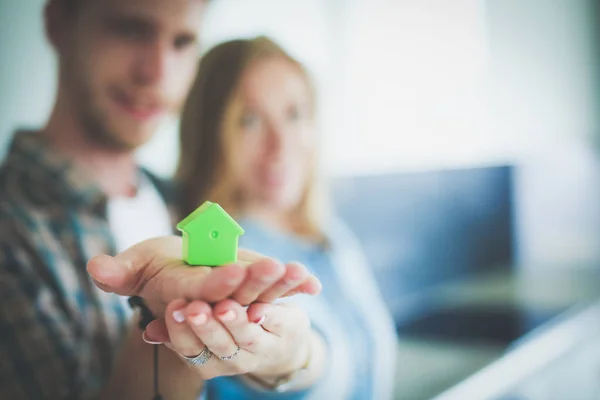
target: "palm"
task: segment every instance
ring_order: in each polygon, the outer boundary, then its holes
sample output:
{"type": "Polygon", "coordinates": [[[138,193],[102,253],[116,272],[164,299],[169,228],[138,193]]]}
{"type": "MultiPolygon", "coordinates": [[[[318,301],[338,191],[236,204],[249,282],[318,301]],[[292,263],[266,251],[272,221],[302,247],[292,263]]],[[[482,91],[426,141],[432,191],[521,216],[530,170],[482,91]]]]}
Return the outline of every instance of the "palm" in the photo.
{"type": "Polygon", "coordinates": [[[262,257],[250,251],[240,249],[238,253],[238,263],[217,268],[198,266],[189,266],[182,261],[181,254],[181,237],[173,237],[153,239],[143,243],[144,246],[134,246],[131,250],[134,257],[140,261],[141,268],[137,269],[135,283],[130,293],[144,298],[155,315],[162,315],[168,303],[176,299],[183,298],[190,300],[203,300],[209,302],[215,302],[225,299],[231,292],[230,286],[240,284],[244,277],[244,267],[262,257]],[[152,252],[145,252],[147,248],[152,248],[152,252]]]}
{"type": "Polygon", "coordinates": [[[302,292],[316,295],[320,290],[320,282],[302,266],[292,263],[284,265],[249,250],[239,249],[237,263],[216,268],[204,267],[191,267],[182,261],[182,238],[174,236],[145,240],[114,257],[106,256],[98,256],[88,262],[88,271],[98,287],[108,292],[113,292],[123,296],[139,296],[144,298],[155,316],[162,316],[167,304],[176,299],[201,300],[210,303],[215,303],[230,297],[245,305],[257,300],[269,302],[279,297],[302,292]]]}

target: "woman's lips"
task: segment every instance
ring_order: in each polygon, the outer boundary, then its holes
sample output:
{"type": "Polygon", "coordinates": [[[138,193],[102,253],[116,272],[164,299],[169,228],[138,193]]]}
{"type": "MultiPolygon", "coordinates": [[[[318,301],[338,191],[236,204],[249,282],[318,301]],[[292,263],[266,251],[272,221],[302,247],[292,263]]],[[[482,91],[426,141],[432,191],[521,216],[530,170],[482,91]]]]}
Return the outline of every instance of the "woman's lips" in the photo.
{"type": "Polygon", "coordinates": [[[272,187],[280,187],[284,184],[286,180],[285,178],[285,174],[281,173],[268,173],[264,175],[263,176],[263,181],[267,186],[272,187]]]}

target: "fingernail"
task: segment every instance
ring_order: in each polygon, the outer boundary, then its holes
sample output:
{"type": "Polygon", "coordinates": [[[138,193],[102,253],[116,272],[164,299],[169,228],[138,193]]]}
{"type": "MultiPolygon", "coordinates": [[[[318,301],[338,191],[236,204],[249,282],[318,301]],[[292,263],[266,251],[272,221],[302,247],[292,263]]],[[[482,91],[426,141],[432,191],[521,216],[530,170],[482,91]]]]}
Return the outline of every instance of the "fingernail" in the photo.
{"type": "Polygon", "coordinates": [[[108,286],[106,282],[101,279],[97,278],[98,277],[91,276],[91,273],[90,275],[95,284],[101,286],[108,286]]]}
{"type": "Polygon", "coordinates": [[[87,265],[86,269],[94,281],[96,283],[107,287],[109,286],[108,282],[114,282],[115,277],[119,278],[123,276],[123,269],[120,265],[118,259],[104,255],[101,255],[93,258],[87,265]]]}
{"type": "Polygon", "coordinates": [[[225,312],[220,314],[219,315],[219,319],[221,319],[223,321],[231,321],[235,319],[236,315],[234,311],[233,310],[229,310],[225,312]]]}
{"type": "Polygon", "coordinates": [[[174,320],[179,323],[181,323],[185,321],[185,317],[184,313],[180,310],[176,310],[178,311],[174,311],[172,315],[174,320]]]}
{"type": "Polygon", "coordinates": [[[254,322],[257,324],[260,325],[265,322],[266,317],[264,314],[261,318],[254,322]]]}
{"type": "Polygon", "coordinates": [[[316,279],[315,281],[317,286],[317,290],[320,291],[322,288],[322,282],[321,284],[320,280],[316,279]]]}
{"type": "Polygon", "coordinates": [[[200,314],[196,314],[188,316],[188,320],[194,325],[202,325],[206,323],[207,319],[208,319],[206,314],[202,313],[200,314]]]}
{"type": "Polygon", "coordinates": [[[143,341],[149,344],[158,345],[162,344],[162,342],[153,341],[148,338],[147,335],[146,331],[144,331],[142,335],[142,337],[143,341]]]}

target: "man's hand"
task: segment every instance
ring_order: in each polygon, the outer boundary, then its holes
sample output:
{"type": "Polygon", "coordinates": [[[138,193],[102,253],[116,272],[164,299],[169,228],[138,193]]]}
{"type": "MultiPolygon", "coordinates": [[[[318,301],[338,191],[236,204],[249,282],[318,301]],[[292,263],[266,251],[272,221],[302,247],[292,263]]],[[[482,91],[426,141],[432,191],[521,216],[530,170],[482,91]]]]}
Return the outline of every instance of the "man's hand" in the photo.
{"type": "Polygon", "coordinates": [[[321,288],[320,282],[302,265],[295,263],[283,264],[254,252],[240,249],[237,263],[214,268],[208,267],[192,267],[184,263],[181,258],[182,241],[180,237],[169,236],[144,241],[128,249],[114,257],[103,255],[92,258],[88,263],[87,269],[95,284],[102,290],[125,296],[139,296],[145,299],[155,316],[162,317],[169,302],[176,299],[199,300],[212,304],[230,297],[244,306],[256,301],[271,302],[278,298],[300,293],[317,294],[321,288]]]}

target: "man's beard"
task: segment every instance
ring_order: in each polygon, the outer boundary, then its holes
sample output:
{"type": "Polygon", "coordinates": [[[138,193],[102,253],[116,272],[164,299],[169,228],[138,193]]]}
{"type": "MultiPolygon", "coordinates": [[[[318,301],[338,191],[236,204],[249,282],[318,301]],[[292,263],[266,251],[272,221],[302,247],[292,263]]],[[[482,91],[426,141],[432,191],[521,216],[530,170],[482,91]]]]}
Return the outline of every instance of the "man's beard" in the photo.
{"type": "MultiPolygon", "coordinates": [[[[134,150],[143,144],[134,140],[130,141],[126,140],[125,135],[120,135],[114,128],[110,126],[110,121],[108,116],[95,102],[90,90],[84,89],[80,89],[78,99],[77,107],[80,121],[83,128],[83,133],[90,142],[108,150],[123,152],[129,152],[134,150]]],[[[85,87],[82,84],[80,88],[85,87]]]]}

